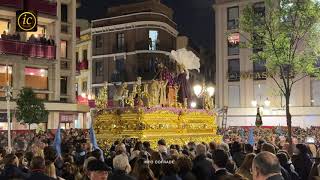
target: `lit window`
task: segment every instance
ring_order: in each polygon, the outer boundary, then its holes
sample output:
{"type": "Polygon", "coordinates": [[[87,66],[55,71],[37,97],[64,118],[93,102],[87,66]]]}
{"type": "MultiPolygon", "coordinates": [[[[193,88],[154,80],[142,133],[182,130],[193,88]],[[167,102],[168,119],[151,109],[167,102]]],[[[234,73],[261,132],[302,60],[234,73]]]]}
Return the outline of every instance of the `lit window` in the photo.
{"type": "Polygon", "coordinates": [[[63,40],[61,40],[61,50],[60,54],[61,52],[60,57],[63,58],[67,58],[67,41],[63,40]]]}
{"type": "MultiPolygon", "coordinates": [[[[6,65],[0,65],[0,89],[6,86],[7,86],[7,82],[9,81],[9,84],[12,85],[12,66],[8,66],[8,69],[6,65]]],[[[4,97],[5,95],[5,93],[4,92],[0,92],[0,97],[4,97]]]]}
{"type": "Polygon", "coordinates": [[[227,40],[228,40],[228,55],[230,56],[235,55],[239,55],[239,49],[240,37],[239,33],[233,33],[231,34],[230,34],[227,40]]]}
{"type": "Polygon", "coordinates": [[[154,30],[149,30],[149,50],[157,50],[158,40],[159,42],[158,37],[158,31],[154,30]]]}
{"type": "Polygon", "coordinates": [[[24,71],[25,71],[25,87],[27,87],[38,90],[48,90],[48,70],[46,69],[36,68],[30,67],[26,67],[24,71]]]}
{"type": "Polygon", "coordinates": [[[10,24],[9,20],[0,20],[0,34],[4,34],[2,33],[4,32],[8,33],[9,32],[9,28],[10,24]]]}

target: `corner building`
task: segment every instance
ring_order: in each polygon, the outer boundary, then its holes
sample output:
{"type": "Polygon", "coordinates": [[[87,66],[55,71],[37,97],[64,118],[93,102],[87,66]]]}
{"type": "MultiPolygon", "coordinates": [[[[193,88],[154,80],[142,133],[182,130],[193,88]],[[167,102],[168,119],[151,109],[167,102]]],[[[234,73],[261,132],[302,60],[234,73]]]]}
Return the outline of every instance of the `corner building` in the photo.
{"type": "MultiPolygon", "coordinates": [[[[75,56],[76,34],[76,8],[81,4],[76,0],[58,0],[54,1],[42,0],[29,0],[25,1],[21,0],[0,0],[0,34],[6,33],[8,38],[0,38],[0,89],[6,86],[8,78],[13,89],[13,99],[10,104],[13,115],[16,105],[13,100],[16,99],[20,89],[24,87],[29,87],[33,89],[39,98],[44,99],[46,108],[49,112],[49,119],[47,124],[42,125],[45,129],[45,125],[49,129],[56,129],[61,122],[61,128],[81,128],[85,127],[85,118],[79,120],[78,115],[87,112],[89,108],[83,105],[79,105],[75,103],[75,81],[76,65],[75,56]],[[37,32],[16,32],[16,11],[24,8],[28,10],[33,10],[38,12],[38,28],[37,32]],[[44,36],[48,39],[53,39],[55,43],[50,45],[43,43],[34,43],[29,40],[31,36],[38,38],[44,36]],[[10,37],[19,34],[20,38],[14,39],[10,37]],[[6,65],[9,66],[7,75],[6,65]]],[[[7,130],[6,115],[6,108],[5,93],[1,89],[0,94],[0,130],[7,130]]],[[[13,116],[12,129],[17,130],[25,129],[28,127],[18,123],[13,116]]],[[[36,128],[36,125],[32,125],[31,128],[36,128]]]]}
{"type": "MultiPolygon", "coordinates": [[[[93,93],[97,94],[100,88],[107,82],[111,84],[122,82],[128,82],[129,86],[136,80],[138,76],[142,77],[142,81],[148,81],[153,79],[156,75],[157,64],[161,62],[169,67],[174,65],[170,64],[169,55],[171,51],[176,49],[177,25],[172,19],[173,11],[169,8],[161,3],[157,0],[146,0],[142,2],[123,5],[112,7],[108,9],[108,17],[91,21],[92,45],[92,83],[93,93]]],[[[114,86],[110,86],[108,94],[112,97],[114,90],[114,86]]]]}
{"type": "MultiPolygon", "coordinates": [[[[263,126],[286,126],[286,121],[284,105],[285,101],[273,80],[265,75],[266,69],[263,63],[254,63],[248,58],[252,54],[252,50],[239,48],[239,42],[244,40],[239,36],[239,18],[244,7],[250,3],[252,4],[257,12],[264,14],[265,10],[263,1],[241,0],[216,0],[213,6],[215,13],[215,33],[216,43],[215,47],[216,57],[216,104],[218,108],[228,107],[227,116],[227,126],[255,126],[255,122],[257,111],[256,105],[262,106],[261,115],[262,113],[263,126]]],[[[320,81],[311,77],[307,77],[294,85],[290,101],[290,110],[293,117],[292,120],[293,126],[301,127],[320,126],[320,81]]],[[[219,117],[221,126],[223,117],[219,117]]]]}

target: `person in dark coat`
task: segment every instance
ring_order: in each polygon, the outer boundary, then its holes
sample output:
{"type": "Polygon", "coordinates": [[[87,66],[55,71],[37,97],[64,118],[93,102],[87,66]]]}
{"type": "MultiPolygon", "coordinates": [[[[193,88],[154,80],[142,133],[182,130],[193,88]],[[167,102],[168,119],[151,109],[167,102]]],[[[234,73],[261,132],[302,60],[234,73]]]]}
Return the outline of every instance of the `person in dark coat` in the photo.
{"type": "Polygon", "coordinates": [[[183,180],[178,176],[177,172],[177,168],[174,165],[174,160],[170,158],[169,158],[165,160],[162,164],[163,175],[160,180],[183,180]]]}
{"type": "Polygon", "coordinates": [[[214,172],[213,163],[211,159],[207,158],[206,153],[206,146],[202,144],[198,144],[196,147],[196,156],[194,160],[193,161],[193,167],[192,171],[197,178],[199,180],[208,180],[213,178],[214,172]]]}
{"type": "Polygon", "coordinates": [[[29,175],[28,173],[24,173],[19,167],[19,160],[17,156],[13,154],[7,154],[4,159],[4,165],[5,163],[4,169],[0,177],[1,180],[12,179],[25,179],[29,177],[29,175]]]}
{"type": "Polygon", "coordinates": [[[281,167],[277,157],[273,154],[269,152],[265,151],[260,152],[262,153],[256,154],[258,155],[254,158],[252,166],[252,172],[253,180],[284,180],[284,179],[281,174],[281,167]]]}
{"type": "Polygon", "coordinates": [[[178,159],[176,162],[178,169],[178,173],[182,180],[196,180],[196,176],[192,173],[192,162],[190,158],[186,156],[183,156],[179,158],[178,159]]]}
{"type": "Polygon", "coordinates": [[[215,170],[214,178],[212,178],[218,180],[222,180],[227,176],[232,175],[226,168],[227,164],[229,160],[229,156],[228,155],[224,150],[218,149],[213,154],[213,158],[214,158],[213,162],[215,170]]]}
{"type": "Polygon", "coordinates": [[[111,171],[111,167],[110,169],[105,163],[100,160],[93,160],[89,162],[88,165],[87,169],[89,173],[89,176],[90,180],[106,180],[108,176],[108,171],[111,171]]]}
{"type": "Polygon", "coordinates": [[[277,155],[278,161],[279,159],[280,164],[289,174],[291,180],[301,180],[301,179],[296,171],[291,168],[290,166],[291,164],[289,162],[287,155],[284,153],[278,153],[277,155]]]}
{"type": "Polygon", "coordinates": [[[126,156],[123,152],[122,154],[116,155],[114,159],[113,160],[113,164],[114,172],[110,175],[109,176],[108,180],[134,180],[136,179],[128,174],[129,172],[130,174],[131,168],[127,155],[126,156]]]}
{"type": "Polygon", "coordinates": [[[37,156],[33,158],[31,162],[31,172],[32,172],[29,178],[26,179],[28,180],[54,180],[54,178],[52,178],[46,175],[45,172],[45,160],[41,156],[37,156]]]}
{"type": "Polygon", "coordinates": [[[313,164],[309,155],[308,152],[307,146],[303,144],[297,144],[296,147],[298,151],[297,155],[293,159],[293,164],[297,173],[298,173],[302,180],[307,179],[308,179],[309,174],[311,170],[313,164]]]}
{"type": "Polygon", "coordinates": [[[241,144],[238,142],[234,142],[231,146],[231,152],[233,160],[238,168],[239,167],[240,167],[243,161],[244,161],[245,155],[241,150],[241,144]]]}
{"type": "MultiPolygon", "coordinates": [[[[261,152],[269,152],[275,155],[276,155],[276,153],[275,146],[269,143],[266,143],[262,144],[261,148],[261,152]]],[[[282,176],[284,179],[285,180],[291,180],[291,178],[289,172],[284,168],[280,165],[281,172],[282,176]]]]}

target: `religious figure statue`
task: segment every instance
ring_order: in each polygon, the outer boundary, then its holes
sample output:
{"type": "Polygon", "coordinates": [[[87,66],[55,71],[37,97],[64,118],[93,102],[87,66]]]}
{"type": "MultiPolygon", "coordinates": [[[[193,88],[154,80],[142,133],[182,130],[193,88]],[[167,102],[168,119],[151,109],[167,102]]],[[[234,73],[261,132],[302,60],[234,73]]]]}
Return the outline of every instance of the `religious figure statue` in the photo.
{"type": "Polygon", "coordinates": [[[118,87],[116,87],[116,92],[113,98],[114,104],[121,107],[125,107],[124,106],[125,93],[127,89],[127,83],[123,83],[118,87]]]}
{"type": "Polygon", "coordinates": [[[106,109],[108,104],[108,83],[105,83],[105,86],[99,90],[99,92],[98,96],[95,101],[97,110],[100,111],[102,111],[106,109]]]}
{"type": "Polygon", "coordinates": [[[159,105],[159,101],[160,87],[159,82],[155,80],[152,80],[152,82],[150,86],[150,93],[149,91],[150,99],[150,104],[151,106],[155,106],[159,105]]]}
{"type": "Polygon", "coordinates": [[[167,104],[166,95],[166,88],[168,81],[162,81],[162,79],[159,83],[160,91],[160,104],[161,106],[165,106],[167,104]]]}

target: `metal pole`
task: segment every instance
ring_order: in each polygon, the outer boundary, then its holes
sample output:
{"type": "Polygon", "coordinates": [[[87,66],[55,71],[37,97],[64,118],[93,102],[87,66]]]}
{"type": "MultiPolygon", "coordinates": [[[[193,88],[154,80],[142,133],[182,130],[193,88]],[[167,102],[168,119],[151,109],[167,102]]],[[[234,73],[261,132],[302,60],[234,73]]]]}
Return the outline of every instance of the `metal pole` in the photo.
{"type": "Polygon", "coordinates": [[[11,120],[10,111],[10,100],[11,94],[10,90],[11,91],[9,79],[9,68],[7,64],[6,66],[7,82],[6,93],[7,109],[7,113],[8,129],[8,150],[10,154],[12,150],[11,141],[11,125],[10,118],[11,120]]]}
{"type": "MultiPolygon", "coordinates": [[[[11,120],[10,113],[10,97],[9,93],[11,92],[6,92],[8,93],[6,98],[7,102],[7,112],[8,128],[8,149],[10,154],[12,149],[11,144],[11,125],[10,118],[11,120]]],[[[9,86],[8,86],[7,90],[8,89],[7,91],[9,91],[9,86]]]]}

